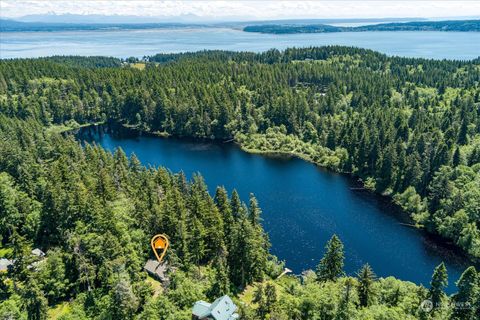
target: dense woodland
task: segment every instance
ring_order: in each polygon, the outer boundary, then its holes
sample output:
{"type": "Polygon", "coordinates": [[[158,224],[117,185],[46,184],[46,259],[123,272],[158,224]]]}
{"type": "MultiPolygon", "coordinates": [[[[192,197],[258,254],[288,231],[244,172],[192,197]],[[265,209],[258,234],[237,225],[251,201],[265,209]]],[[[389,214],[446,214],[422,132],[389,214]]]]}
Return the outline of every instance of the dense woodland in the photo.
{"type": "Polygon", "coordinates": [[[409,213],[416,224],[455,243],[474,259],[480,258],[479,210],[480,206],[480,62],[442,61],[388,57],[372,51],[345,47],[326,47],[264,52],[260,54],[215,51],[150,57],[143,71],[109,57],[0,60],[0,254],[16,261],[8,273],[0,273],[0,318],[45,319],[58,305],[68,308],[61,317],[67,319],[190,319],[190,308],[199,298],[211,301],[226,292],[234,296],[244,319],[447,319],[475,319],[480,305],[478,275],[473,267],[467,269],[458,283],[459,293],[447,298],[443,292],[448,275],[443,264],[435,268],[430,289],[391,278],[377,279],[368,265],[349,277],[343,274],[343,246],[338,238],[332,237],[316,273],[307,274],[301,282],[292,276],[274,280],[282,270],[282,264],[269,254],[269,241],[261,226],[260,209],[253,195],[244,205],[235,191],[218,188],[211,197],[200,175],[190,180],[161,168],[146,168],[119,150],[112,155],[97,146],[82,146],[71,137],[59,135],[52,128],[110,120],[156,133],[212,139],[234,139],[245,149],[254,152],[281,152],[294,154],[314,163],[361,178],[367,187],[391,197],[409,213]],[[160,231],[169,235],[173,246],[167,257],[172,270],[170,284],[163,288],[141,269],[150,255],[149,238],[160,231]],[[47,252],[47,259],[36,263],[30,253],[36,246],[47,252]],[[429,297],[436,308],[427,313],[418,305],[429,297]],[[448,307],[448,303],[469,304],[464,308],[448,307]]]}

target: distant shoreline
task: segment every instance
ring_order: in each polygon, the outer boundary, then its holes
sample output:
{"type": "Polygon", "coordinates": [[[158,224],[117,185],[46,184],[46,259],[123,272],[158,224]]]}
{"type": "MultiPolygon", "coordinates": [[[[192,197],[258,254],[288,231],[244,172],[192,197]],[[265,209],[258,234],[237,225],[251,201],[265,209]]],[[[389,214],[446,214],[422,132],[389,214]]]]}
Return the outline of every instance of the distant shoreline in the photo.
{"type": "Polygon", "coordinates": [[[411,20],[406,22],[401,19],[393,21],[377,19],[369,20],[350,20],[358,26],[340,25],[349,21],[321,20],[287,20],[265,21],[209,23],[203,22],[161,22],[139,23],[124,23],[74,22],[70,23],[62,22],[25,22],[0,18],[0,32],[43,32],[82,31],[146,30],[161,29],[167,30],[176,29],[207,29],[212,28],[219,29],[226,28],[246,32],[278,34],[315,33],[348,32],[379,31],[447,31],[480,32],[480,19],[462,20],[425,21],[411,20]]]}
{"type": "Polygon", "coordinates": [[[403,22],[372,24],[352,27],[350,26],[337,26],[325,24],[270,24],[250,25],[243,28],[244,32],[251,32],[273,34],[288,34],[311,33],[327,33],[350,32],[383,31],[432,31],[455,32],[480,32],[480,20],[450,20],[448,21],[425,21],[403,22]]]}

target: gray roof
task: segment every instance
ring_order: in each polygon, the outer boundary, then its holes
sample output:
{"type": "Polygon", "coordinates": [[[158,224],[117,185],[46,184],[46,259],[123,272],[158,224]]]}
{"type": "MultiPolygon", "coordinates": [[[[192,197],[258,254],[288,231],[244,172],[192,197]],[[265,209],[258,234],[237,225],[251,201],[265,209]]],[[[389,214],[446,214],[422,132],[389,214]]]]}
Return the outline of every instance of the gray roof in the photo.
{"type": "Polygon", "coordinates": [[[146,263],[144,267],[145,270],[152,275],[159,278],[162,282],[164,282],[168,280],[168,278],[166,274],[167,268],[167,264],[165,263],[159,263],[158,261],[149,259],[146,263]]]}
{"type": "Polygon", "coordinates": [[[238,314],[235,313],[237,306],[233,302],[229,296],[226,295],[217,299],[211,304],[201,301],[196,302],[191,313],[201,319],[207,318],[217,320],[232,320],[238,318],[238,314]]]}
{"type": "Polygon", "coordinates": [[[45,253],[41,250],[37,248],[33,249],[31,253],[36,256],[39,257],[44,257],[45,255],[45,253]]]}
{"type": "Polygon", "coordinates": [[[0,258],[0,271],[7,271],[9,266],[13,265],[13,261],[5,258],[0,258]]]}

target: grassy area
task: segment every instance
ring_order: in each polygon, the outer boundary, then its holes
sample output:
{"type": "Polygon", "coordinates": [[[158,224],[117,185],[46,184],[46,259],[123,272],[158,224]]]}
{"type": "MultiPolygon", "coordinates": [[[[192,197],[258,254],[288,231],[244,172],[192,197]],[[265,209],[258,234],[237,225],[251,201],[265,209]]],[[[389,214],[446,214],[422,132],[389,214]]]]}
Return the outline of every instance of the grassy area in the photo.
{"type": "Polygon", "coordinates": [[[170,136],[170,134],[168,132],[164,131],[154,131],[147,129],[143,128],[142,126],[133,124],[121,123],[122,126],[129,129],[137,130],[151,134],[152,134],[159,137],[163,137],[165,138],[170,136]]]}
{"type": "Polygon", "coordinates": [[[59,304],[58,304],[48,310],[48,319],[53,320],[55,320],[64,315],[67,315],[70,311],[70,305],[68,302],[64,302],[59,304]]]}
{"type": "Polygon", "coordinates": [[[155,298],[156,297],[162,293],[163,293],[163,289],[164,290],[161,283],[155,279],[149,276],[148,276],[146,280],[146,282],[150,284],[152,287],[154,291],[153,297],[155,298]]]}
{"type": "Polygon", "coordinates": [[[311,156],[299,152],[291,151],[280,151],[272,149],[264,150],[246,147],[245,145],[238,143],[236,144],[244,151],[248,153],[255,154],[260,154],[274,156],[275,156],[297,157],[311,163],[319,165],[310,157],[311,156]]]}
{"type": "Polygon", "coordinates": [[[57,124],[51,125],[45,129],[46,133],[49,134],[60,133],[80,128],[85,127],[92,125],[98,125],[103,123],[102,121],[100,122],[89,123],[83,124],[78,124],[78,123],[74,121],[70,121],[70,122],[62,124],[57,124]]]}
{"type": "Polygon", "coordinates": [[[49,134],[56,133],[60,133],[72,130],[78,128],[79,128],[79,126],[77,127],[61,124],[59,125],[52,125],[46,128],[45,131],[49,134]]]}
{"type": "Polygon", "coordinates": [[[129,65],[133,68],[135,68],[140,70],[144,70],[146,66],[146,63],[133,63],[129,65]]]}
{"type": "Polygon", "coordinates": [[[238,297],[240,301],[248,305],[252,304],[254,293],[256,286],[256,284],[252,285],[250,285],[246,287],[240,296],[238,297]]]}
{"type": "MultiPolygon", "coordinates": [[[[282,278],[274,280],[266,280],[261,283],[265,285],[268,283],[275,285],[277,296],[279,297],[285,293],[286,288],[290,286],[298,281],[294,276],[283,276],[282,278]]],[[[259,283],[255,283],[252,285],[247,286],[243,292],[238,298],[239,301],[247,305],[251,305],[254,303],[252,302],[254,295],[255,291],[259,283]]]]}
{"type": "Polygon", "coordinates": [[[0,258],[10,258],[12,254],[13,250],[12,248],[2,248],[4,247],[0,248],[0,258]]]}

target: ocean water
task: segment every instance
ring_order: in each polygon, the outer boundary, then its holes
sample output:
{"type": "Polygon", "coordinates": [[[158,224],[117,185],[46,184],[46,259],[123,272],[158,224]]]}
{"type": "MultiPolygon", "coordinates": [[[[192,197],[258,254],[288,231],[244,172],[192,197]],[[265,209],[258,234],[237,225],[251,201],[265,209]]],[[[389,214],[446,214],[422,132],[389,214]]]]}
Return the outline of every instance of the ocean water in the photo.
{"type": "Polygon", "coordinates": [[[25,58],[58,55],[81,55],[86,56],[95,55],[112,56],[122,58],[133,56],[138,57],[160,53],[172,53],[213,49],[240,51],[264,51],[273,48],[283,49],[289,47],[301,47],[331,45],[340,45],[353,46],[371,49],[390,55],[442,59],[474,59],[480,55],[480,32],[359,32],[304,34],[291,34],[281,35],[250,33],[239,30],[224,28],[187,28],[179,29],[117,30],[51,32],[8,32],[0,33],[0,58],[25,58]]]}

